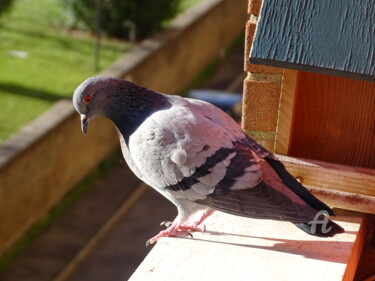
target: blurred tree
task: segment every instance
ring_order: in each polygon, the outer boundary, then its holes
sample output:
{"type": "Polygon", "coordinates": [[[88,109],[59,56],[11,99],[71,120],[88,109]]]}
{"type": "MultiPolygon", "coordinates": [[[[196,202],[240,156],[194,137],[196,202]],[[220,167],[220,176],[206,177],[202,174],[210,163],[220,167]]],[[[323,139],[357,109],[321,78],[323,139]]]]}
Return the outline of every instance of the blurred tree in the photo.
{"type": "MultiPolygon", "coordinates": [[[[135,31],[128,27],[135,26],[137,39],[143,38],[159,30],[162,26],[163,22],[175,16],[178,10],[180,0],[102,0],[100,6],[100,30],[104,33],[111,36],[125,38],[130,38],[135,31]]],[[[97,17],[95,11],[95,0],[62,0],[72,12],[74,18],[74,22],[73,26],[83,25],[91,30],[95,33],[95,21],[97,17]]]]}
{"type": "Polygon", "coordinates": [[[9,10],[12,4],[13,0],[1,0],[0,3],[0,15],[1,15],[5,12],[9,10]]]}

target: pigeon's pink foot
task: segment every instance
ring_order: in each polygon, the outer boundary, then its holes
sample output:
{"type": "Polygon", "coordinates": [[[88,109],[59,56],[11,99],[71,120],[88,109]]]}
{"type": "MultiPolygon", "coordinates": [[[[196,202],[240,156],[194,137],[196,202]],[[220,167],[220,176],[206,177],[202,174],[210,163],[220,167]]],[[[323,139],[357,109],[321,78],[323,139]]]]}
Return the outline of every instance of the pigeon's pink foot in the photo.
{"type": "Polygon", "coordinates": [[[200,218],[196,221],[192,223],[188,222],[162,222],[161,225],[165,225],[167,228],[166,230],[162,231],[157,235],[147,241],[146,246],[147,246],[154,243],[158,240],[163,237],[179,237],[192,236],[191,232],[195,232],[197,231],[204,232],[206,228],[204,227],[206,226],[200,227],[200,226],[204,220],[208,217],[213,214],[214,210],[212,209],[208,209],[210,210],[205,211],[200,218]]]}
{"type": "Polygon", "coordinates": [[[174,237],[178,236],[182,237],[187,236],[191,236],[191,235],[190,231],[185,229],[180,222],[163,222],[162,224],[166,225],[168,227],[166,230],[162,231],[157,235],[153,237],[146,242],[146,246],[153,244],[161,238],[164,237],[174,237]]]}
{"type": "Polygon", "coordinates": [[[182,224],[179,226],[179,230],[193,232],[199,231],[201,232],[205,232],[206,228],[205,226],[201,227],[201,224],[210,216],[214,213],[214,210],[212,209],[208,209],[210,210],[205,211],[202,215],[197,221],[190,223],[186,222],[182,224]]]}
{"type": "Polygon", "coordinates": [[[200,218],[200,219],[193,223],[195,226],[196,224],[196,227],[202,224],[204,220],[205,220],[214,213],[215,210],[213,209],[209,209],[205,211],[200,218]]]}
{"type": "Polygon", "coordinates": [[[205,227],[201,227],[195,223],[186,223],[188,222],[184,223],[180,226],[179,226],[178,230],[181,231],[190,233],[191,232],[196,232],[198,231],[203,232],[205,231],[205,227]]]}

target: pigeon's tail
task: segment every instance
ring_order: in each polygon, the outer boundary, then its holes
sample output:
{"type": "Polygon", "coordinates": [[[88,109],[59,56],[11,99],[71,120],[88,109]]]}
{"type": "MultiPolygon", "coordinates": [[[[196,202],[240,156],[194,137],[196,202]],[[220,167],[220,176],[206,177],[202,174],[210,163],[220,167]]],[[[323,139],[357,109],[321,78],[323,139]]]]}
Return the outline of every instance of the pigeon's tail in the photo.
{"type": "Polygon", "coordinates": [[[285,167],[281,162],[270,157],[266,157],[265,159],[272,167],[274,169],[285,185],[301,198],[303,200],[316,210],[320,210],[325,211],[331,216],[335,215],[332,209],[325,204],[314,196],[301,184],[287,171],[285,167]]]}
{"type": "Polygon", "coordinates": [[[311,235],[321,237],[332,237],[337,234],[346,232],[345,231],[341,226],[340,226],[331,220],[327,219],[326,221],[320,221],[316,222],[312,221],[307,223],[294,223],[296,226],[305,232],[311,235]]]}

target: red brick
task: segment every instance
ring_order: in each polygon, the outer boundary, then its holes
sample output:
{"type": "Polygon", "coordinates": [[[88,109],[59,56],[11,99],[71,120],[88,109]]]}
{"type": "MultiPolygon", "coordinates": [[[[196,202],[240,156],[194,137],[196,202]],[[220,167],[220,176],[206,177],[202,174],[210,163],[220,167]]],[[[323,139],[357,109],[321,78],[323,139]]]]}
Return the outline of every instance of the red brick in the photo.
{"type": "Polygon", "coordinates": [[[245,43],[244,62],[244,70],[247,71],[248,65],[247,60],[248,62],[248,58],[250,51],[256,27],[256,24],[249,21],[246,24],[245,39],[245,43]]]}
{"type": "MultiPolygon", "coordinates": [[[[251,64],[246,61],[245,62],[245,71],[255,73],[274,74],[282,74],[283,72],[283,68],[273,67],[264,65],[252,64],[251,64]]],[[[247,57],[248,59],[248,56],[247,57]]]]}
{"type": "Polygon", "coordinates": [[[243,110],[242,125],[246,130],[265,131],[275,131],[276,129],[279,105],[281,84],[267,81],[256,81],[245,79],[244,84],[243,110]]]}
{"type": "Polygon", "coordinates": [[[259,15],[262,2],[262,0],[249,0],[248,5],[248,14],[259,15]]]}

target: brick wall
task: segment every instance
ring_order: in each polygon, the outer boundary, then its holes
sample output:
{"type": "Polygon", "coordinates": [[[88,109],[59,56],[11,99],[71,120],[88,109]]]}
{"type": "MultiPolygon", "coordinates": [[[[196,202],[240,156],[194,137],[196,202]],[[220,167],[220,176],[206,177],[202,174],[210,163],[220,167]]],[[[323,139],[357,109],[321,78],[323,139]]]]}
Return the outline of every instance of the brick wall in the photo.
{"type": "Polygon", "coordinates": [[[242,119],[243,128],[255,139],[264,145],[268,149],[273,150],[274,144],[281,87],[282,75],[283,69],[272,67],[247,63],[252,43],[256,28],[257,20],[259,14],[262,0],[249,0],[248,9],[249,19],[246,25],[245,45],[244,66],[244,70],[248,73],[244,82],[243,116],[242,119]]]}

